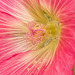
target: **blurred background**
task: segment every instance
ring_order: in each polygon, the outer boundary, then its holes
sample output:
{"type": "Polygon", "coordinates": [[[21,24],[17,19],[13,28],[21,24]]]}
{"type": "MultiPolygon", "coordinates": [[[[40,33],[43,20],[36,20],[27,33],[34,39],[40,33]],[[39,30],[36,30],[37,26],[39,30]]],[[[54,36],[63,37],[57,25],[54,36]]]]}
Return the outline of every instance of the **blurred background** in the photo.
{"type": "Polygon", "coordinates": [[[74,75],[75,75],[75,67],[74,65],[73,71],[74,75]]]}

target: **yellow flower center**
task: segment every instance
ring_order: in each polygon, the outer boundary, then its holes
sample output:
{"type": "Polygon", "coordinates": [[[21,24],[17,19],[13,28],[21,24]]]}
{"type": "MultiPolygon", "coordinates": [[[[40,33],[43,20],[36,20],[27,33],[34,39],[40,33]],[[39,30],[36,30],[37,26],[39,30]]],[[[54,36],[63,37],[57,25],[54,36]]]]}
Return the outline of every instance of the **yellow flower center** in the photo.
{"type": "Polygon", "coordinates": [[[54,40],[58,40],[60,36],[60,26],[58,21],[56,21],[54,20],[49,22],[45,25],[41,24],[37,24],[37,23],[33,21],[28,23],[28,28],[29,30],[27,34],[26,35],[27,38],[25,38],[33,44],[38,44],[39,42],[40,46],[42,44],[44,46],[48,45],[48,43],[49,45],[51,41],[52,42],[54,40]]]}
{"type": "Polygon", "coordinates": [[[55,39],[59,38],[60,34],[60,29],[59,22],[57,21],[52,21],[50,22],[49,22],[45,28],[47,33],[47,36],[52,37],[50,38],[55,39]]]}
{"type": "MultiPolygon", "coordinates": [[[[53,12],[53,11],[50,12],[41,7],[40,9],[39,6],[37,10],[39,11],[36,11],[36,8],[34,13],[30,8],[30,12],[33,18],[34,18],[34,22],[36,22],[36,24],[33,24],[35,25],[31,27],[33,31],[35,32],[34,35],[30,35],[29,37],[31,40],[32,41],[36,43],[34,44],[38,44],[36,50],[37,48],[41,49],[45,47],[50,45],[55,44],[55,48],[54,46],[55,49],[54,50],[55,52],[59,41],[60,35],[61,30],[60,32],[61,28],[60,30],[60,24],[59,20],[53,12]]],[[[53,45],[51,49],[50,47],[51,51],[53,49],[53,45]]],[[[32,32],[30,29],[31,33],[32,33],[32,32]]],[[[29,25],[31,26],[31,24],[29,25]]]]}

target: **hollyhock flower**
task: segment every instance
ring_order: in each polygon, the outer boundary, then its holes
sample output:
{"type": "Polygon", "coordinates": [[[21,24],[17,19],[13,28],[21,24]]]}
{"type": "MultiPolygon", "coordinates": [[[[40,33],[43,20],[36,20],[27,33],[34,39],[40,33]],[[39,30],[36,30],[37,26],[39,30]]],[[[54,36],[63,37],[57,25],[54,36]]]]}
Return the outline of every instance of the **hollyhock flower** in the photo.
{"type": "Polygon", "coordinates": [[[0,0],[0,75],[73,75],[73,70],[75,63],[75,0],[0,0]]]}

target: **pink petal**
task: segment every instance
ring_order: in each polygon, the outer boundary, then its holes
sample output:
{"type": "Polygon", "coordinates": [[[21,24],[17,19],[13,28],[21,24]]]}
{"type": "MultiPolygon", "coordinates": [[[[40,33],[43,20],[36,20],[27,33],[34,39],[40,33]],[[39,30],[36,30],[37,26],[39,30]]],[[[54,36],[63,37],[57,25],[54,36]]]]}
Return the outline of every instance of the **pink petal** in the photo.
{"type": "MultiPolygon", "coordinates": [[[[0,75],[34,75],[73,75],[73,70],[72,72],[73,67],[75,64],[75,9],[75,0],[41,0],[37,0],[39,5],[44,7],[46,9],[51,13],[53,14],[54,13],[60,19],[61,27],[61,31],[60,40],[56,51],[54,57],[53,61],[50,53],[46,51],[45,53],[44,51],[39,49],[37,50],[39,51],[35,50],[36,45],[32,46],[29,44],[24,44],[26,43],[24,34],[22,35],[18,35],[19,31],[21,34],[26,32],[24,28],[26,22],[33,20],[22,3],[21,0],[2,0],[0,2],[0,75]],[[50,12],[53,8],[54,12],[50,12]],[[17,35],[14,34],[17,32],[17,35]],[[36,62],[35,64],[33,63],[36,62]],[[36,61],[37,59],[37,63],[36,61]]],[[[31,5],[31,3],[34,3],[34,0],[29,0],[22,0],[28,3],[28,1],[29,1],[31,5]]],[[[53,45],[57,42],[53,43],[52,47],[55,47],[53,45]]],[[[54,50],[50,50],[51,52],[54,50]]],[[[35,6],[34,4],[33,6],[35,6]]]]}
{"type": "Polygon", "coordinates": [[[13,0],[14,1],[8,0],[10,1],[6,0],[1,0],[0,3],[0,11],[4,12],[9,13],[9,14],[14,16],[25,22],[28,21],[32,20],[31,16],[29,14],[26,9],[23,5],[21,0],[15,0],[17,1],[13,0]]]}
{"type": "Polygon", "coordinates": [[[72,72],[73,67],[75,64],[75,52],[71,51],[75,48],[73,47],[72,49],[72,45],[71,47],[67,42],[64,41],[66,40],[62,40],[59,42],[61,42],[56,53],[54,60],[51,66],[48,67],[48,69],[46,68],[47,69],[44,75],[73,75],[73,70],[72,72]]]}

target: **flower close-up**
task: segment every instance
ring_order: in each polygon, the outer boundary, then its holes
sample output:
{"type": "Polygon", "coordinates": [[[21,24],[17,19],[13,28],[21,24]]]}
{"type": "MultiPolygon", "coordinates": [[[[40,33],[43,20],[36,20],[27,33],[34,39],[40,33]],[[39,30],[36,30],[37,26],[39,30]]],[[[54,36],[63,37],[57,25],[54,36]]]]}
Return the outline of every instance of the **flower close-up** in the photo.
{"type": "Polygon", "coordinates": [[[0,0],[0,75],[75,75],[75,0],[0,0]]]}

